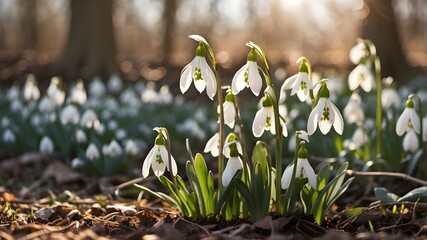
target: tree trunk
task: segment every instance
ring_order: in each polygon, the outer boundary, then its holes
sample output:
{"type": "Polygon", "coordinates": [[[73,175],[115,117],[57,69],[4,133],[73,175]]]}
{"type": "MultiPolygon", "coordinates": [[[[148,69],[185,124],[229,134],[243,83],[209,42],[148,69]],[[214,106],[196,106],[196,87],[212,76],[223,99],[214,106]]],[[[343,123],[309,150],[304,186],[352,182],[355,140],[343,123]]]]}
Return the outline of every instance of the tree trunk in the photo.
{"type": "Polygon", "coordinates": [[[162,60],[163,64],[168,65],[172,64],[171,59],[173,48],[173,38],[176,20],[176,12],[178,8],[178,1],[180,0],[165,0],[164,3],[164,11],[163,15],[164,29],[163,35],[162,56],[162,60]]]}
{"type": "Polygon", "coordinates": [[[62,55],[53,67],[54,74],[61,74],[66,80],[74,81],[78,78],[82,78],[86,82],[97,75],[104,79],[108,78],[111,74],[117,71],[118,67],[116,61],[116,51],[114,39],[112,19],[112,0],[70,0],[71,17],[69,33],[67,42],[62,55]]]}
{"type": "Polygon", "coordinates": [[[364,0],[370,11],[363,26],[361,36],[362,38],[371,40],[375,44],[381,63],[382,77],[392,76],[397,82],[401,84],[413,79],[416,75],[415,70],[411,67],[409,65],[404,54],[399,36],[396,23],[395,16],[391,0],[364,0]]]}

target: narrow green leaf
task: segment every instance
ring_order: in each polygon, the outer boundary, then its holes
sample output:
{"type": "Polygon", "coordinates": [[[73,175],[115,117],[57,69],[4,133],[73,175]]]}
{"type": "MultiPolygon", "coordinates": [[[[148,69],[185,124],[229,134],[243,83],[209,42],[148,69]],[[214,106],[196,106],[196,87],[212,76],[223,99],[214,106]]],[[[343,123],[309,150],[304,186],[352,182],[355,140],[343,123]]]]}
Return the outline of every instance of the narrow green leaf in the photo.
{"type": "Polygon", "coordinates": [[[197,177],[200,187],[204,203],[206,208],[205,207],[206,212],[205,213],[206,215],[210,214],[215,211],[214,210],[213,191],[213,189],[209,189],[209,185],[214,185],[212,184],[208,184],[208,175],[207,168],[205,160],[202,155],[198,153],[195,157],[195,169],[197,177]]]}
{"type": "Polygon", "coordinates": [[[202,194],[201,188],[197,177],[196,172],[192,161],[187,161],[186,166],[186,171],[187,175],[192,187],[194,192],[197,197],[197,201],[199,206],[199,211],[202,216],[206,216],[206,208],[202,194]]]}
{"type": "Polygon", "coordinates": [[[381,202],[386,203],[392,203],[397,201],[398,197],[398,196],[393,193],[389,192],[386,188],[380,187],[376,187],[374,190],[375,195],[381,202]]]}
{"type": "Polygon", "coordinates": [[[403,196],[400,198],[396,200],[400,202],[402,201],[406,201],[415,202],[419,199],[421,199],[421,202],[425,202],[425,201],[427,197],[427,188],[426,186],[422,186],[424,187],[421,187],[414,189],[403,196]]]}
{"type": "Polygon", "coordinates": [[[156,192],[144,186],[137,184],[132,184],[136,187],[151,195],[160,199],[166,202],[170,205],[175,208],[179,211],[181,212],[181,210],[180,206],[175,199],[161,192],[156,192]]]}

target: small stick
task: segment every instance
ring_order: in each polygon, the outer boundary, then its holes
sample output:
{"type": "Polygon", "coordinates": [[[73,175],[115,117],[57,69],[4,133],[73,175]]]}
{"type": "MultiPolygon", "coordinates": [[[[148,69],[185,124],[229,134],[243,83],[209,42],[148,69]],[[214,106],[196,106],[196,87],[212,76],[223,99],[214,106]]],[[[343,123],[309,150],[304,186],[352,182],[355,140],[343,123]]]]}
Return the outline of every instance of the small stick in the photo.
{"type": "Polygon", "coordinates": [[[410,181],[424,186],[427,186],[427,181],[422,180],[408,175],[403,173],[387,172],[364,172],[351,170],[347,170],[347,174],[350,176],[384,176],[400,178],[404,180],[410,181]]]}

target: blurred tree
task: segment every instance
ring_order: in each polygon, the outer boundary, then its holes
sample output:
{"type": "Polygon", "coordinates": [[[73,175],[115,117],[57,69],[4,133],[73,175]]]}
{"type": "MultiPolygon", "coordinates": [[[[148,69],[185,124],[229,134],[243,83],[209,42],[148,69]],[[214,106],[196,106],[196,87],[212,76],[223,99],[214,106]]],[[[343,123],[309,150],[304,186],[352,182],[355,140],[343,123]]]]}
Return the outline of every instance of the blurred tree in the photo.
{"type": "Polygon", "coordinates": [[[36,50],[38,42],[37,29],[38,31],[37,20],[37,0],[20,0],[21,10],[20,8],[21,22],[20,20],[22,35],[22,49],[31,49],[36,50]]]}
{"type": "Polygon", "coordinates": [[[175,34],[174,29],[175,31],[176,19],[176,13],[178,9],[179,4],[179,0],[164,0],[164,7],[163,18],[164,26],[163,35],[162,58],[162,62],[167,65],[171,65],[171,57],[173,49],[173,37],[175,34]]]}
{"type": "Polygon", "coordinates": [[[392,76],[399,83],[407,82],[414,79],[417,75],[415,69],[410,66],[403,51],[401,42],[397,28],[395,15],[391,0],[364,0],[364,2],[369,9],[369,13],[363,26],[362,29],[361,37],[365,39],[370,39],[375,45],[377,49],[377,53],[381,61],[382,75],[383,77],[392,76]]]}
{"type": "Polygon", "coordinates": [[[68,80],[73,81],[77,78],[81,77],[87,81],[91,78],[97,75],[105,79],[118,70],[116,59],[116,48],[114,39],[112,17],[112,0],[71,0],[70,5],[71,15],[68,39],[64,49],[62,55],[53,66],[53,73],[61,75],[68,80]]]}

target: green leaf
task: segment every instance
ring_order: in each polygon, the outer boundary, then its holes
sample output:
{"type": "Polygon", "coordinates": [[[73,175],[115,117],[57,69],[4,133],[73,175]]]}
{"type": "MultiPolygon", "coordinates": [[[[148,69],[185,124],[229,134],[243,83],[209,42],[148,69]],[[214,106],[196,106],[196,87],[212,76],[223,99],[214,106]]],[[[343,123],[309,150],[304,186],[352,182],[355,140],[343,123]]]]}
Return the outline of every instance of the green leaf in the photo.
{"type": "Polygon", "coordinates": [[[417,150],[411,157],[409,161],[409,165],[406,172],[408,175],[412,175],[417,166],[419,161],[421,160],[423,155],[423,151],[421,150],[417,150]]]}
{"type": "Polygon", "coordinates": [[[206,216],[206,208],[202,194],[202,192],[195,169],[192,161],[187,161],[186,166],[186,172],[189,180],[197,198],[198,204],[200,209],[199,210],[199,211],[202,216],[206,216]]]}
{"type": "Polygon", "coordinates": [[[210,214],[214,212],[213,189],[209,189],[209,186],[213,186],[213,180],[212,178],[212,182],[208,184],[208,175],[207,168],[205,160],[202,155],[198,153],[195,157],[195,169],[198,181],[200,186],[201,192],[205,206],[206,208],[205,207],[206,212],[205,213],[206,215],[210,214]]]}
{"type": "MultiPolygon", "coordinates": [[[[217,212],[217,213],[221,211],[228,199],[230,199],[232,192],[232,191],[235,186],[235,182],[232,180],[228,186],[225,189],[221,196],[220,196],[215,208],[215,212],[217,212]]],[[[235,174],[232,179],[236,179],[234,178],[240,179],[240,178],[242,175],[242,170],[238,170],[235,174]]]]}
{"type": "Polygon", "coordinates": [[[393,193],[389,192],[386,188],[380,187],[376,187],[374,190],[375,196],[383,203],[392,203],[397,201],[398,197],[398,196],[393,193]]]}
{"type": "Polygon", "coordinates": [[[249,188],[248,187],[244,182],[239,179],[235,179],[237,178],[233,179],[234,182],[236,187],[243,197],[243,198],[247,204],[250,212],[251,212],[253,220],[255,221],[259,219],[260,219],[257,206],[255,203],[249,188]]]}
{"type": "Polygon", "coordinates": [[[136,187],[151,195],[160,199],[166,202],[170,205],[174,207],[179,211],[182,212],[180,206],[175,199],[161,192],[156,192],[144,186],[137,184],[132,184],[136,187]]]}
{"type": "Polygon", "coordinates": [[[348,218],[352,217],[361,213],[368,208],[364,207],[355,207],[357,208],[352,208],[344,211],[343,214],[346,218],[348,218]]]}
{"type": "Polygon", "coordinates": [[[426,186],[422,186],[424,187],[421,187],[414,189],[403,196],[400,198],[396,200],[400,202],[402,201],[406,201],[415,202],[419,199],[421,199],[421,202],[425,202],[425,201],[427,197],[427,188],[426,186]]]}
{"type": "Polygon", "coordinates": [[[265,143],[261,141],[257,141],[257,142],[253,150],[252,157],[252,165],[254,166],[257,164],[255,163],[260,163],[263,173],[264,176],[269,176],[270,168],[269,169],[268,155],[269,157],[268,149],[265,143]]]}

